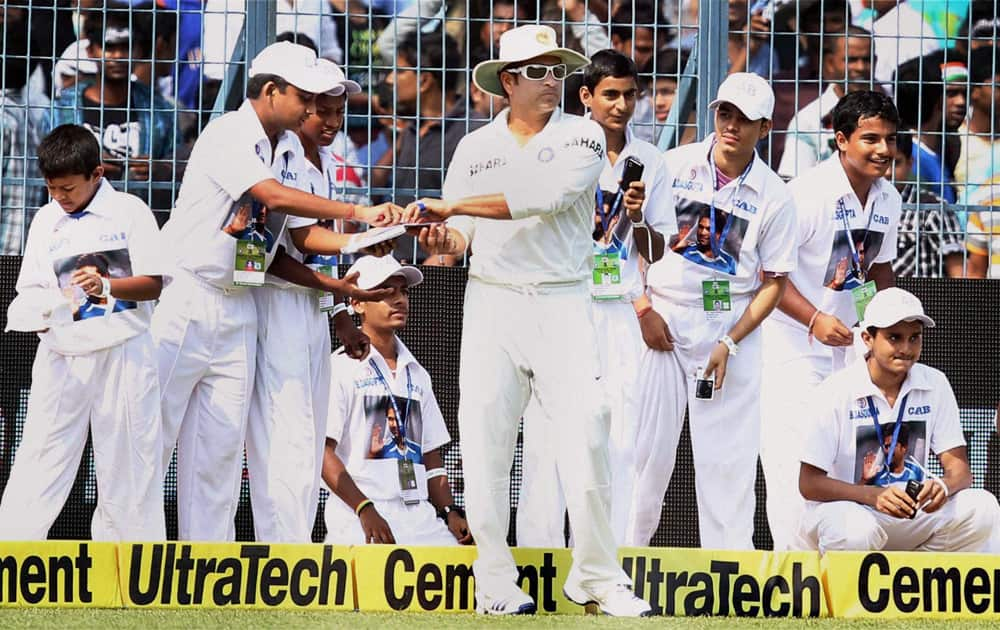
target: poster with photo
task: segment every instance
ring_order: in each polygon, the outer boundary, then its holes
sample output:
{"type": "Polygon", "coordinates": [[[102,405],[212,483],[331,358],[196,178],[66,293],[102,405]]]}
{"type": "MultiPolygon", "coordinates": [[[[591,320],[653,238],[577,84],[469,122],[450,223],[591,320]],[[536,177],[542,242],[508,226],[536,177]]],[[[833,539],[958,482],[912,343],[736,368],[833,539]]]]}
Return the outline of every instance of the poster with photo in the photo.
{"type": "Polygon", "coordinates": [[[423,422],[420,401],[395,395],[395,408],[389,394],[375,396],[366,394],[363,402],[366,424],[369,429],[369,438],[366,459],[405,459],[417,464],[423,464],[422,443],[423,422]],[[405,418],[405,423],[400,423],[396,411],[405,418]]]}
{"type": "Polygon", "coordinates": [[[736,275],[742,246],[749,224],[748,220],[717,208],[715,210],[715,235],[712,235],[711,205],[687,199],[679,199],[676,206],[678,233],[670,239],[669,246],[670,250],[695,264],[729,275],[736,275]],[[713,252],[712,241],[717,243],[718,250],[713,252]]]}
{"type": "Polygon", "coordinates": [[[828,288],[835,291],[850,290],[858,287],[865,283],[859,276],[852,260],[852,240],[857,252],[861,269],[867,271],[879,254],[884,238],[884,233],[865,229],[854,229],[849,232],[845,230],[840,230],[835,233],[831,253],[823,283],[828,288]]]}
{"type": "Polygon", "coordinates": [[[275,251],[276,238],[281,234],[286,218],[284,213],[270,211],[267,207],[254,198],[249,192],[245,192],[233,205],[221,228],[224,232],[239,240],[252,242],[263,248],[268,255],[273,255],[275,251]]]}
{"type": "MultiPolygon", "coordinates": [[[[856,429],[855,481],[859,484],[885,486],[912,480],[919,482],[924,480],[926,433],[926,421],[909,421],[901,423],[896,447],[890,455],[890,466],[885,465],[886,456],[885,452],[891,445],[895,422],[881,423],[882,438],[881,445],[875,425],[871,422],[859,424],[856,429]]],[[[863,398],[858,405],[868,407],[863,398]]]]}
{"type": "MultiPolygon", "coordinates": [[[[59,287],[66,296],[71,299],[73,306],[73,321],[105,316],[108,303],[107,298],[86,295],[82,290],[73,284],[73,273],[80,271],[95,273],[106,279],[130,277],[133,275],[128,248],[85,253],[56,259],[53,264],[59,287]]],[[[137,302],[126,300],[115,300],[111,313],[116,313],[137,308],[137,302]]]]}

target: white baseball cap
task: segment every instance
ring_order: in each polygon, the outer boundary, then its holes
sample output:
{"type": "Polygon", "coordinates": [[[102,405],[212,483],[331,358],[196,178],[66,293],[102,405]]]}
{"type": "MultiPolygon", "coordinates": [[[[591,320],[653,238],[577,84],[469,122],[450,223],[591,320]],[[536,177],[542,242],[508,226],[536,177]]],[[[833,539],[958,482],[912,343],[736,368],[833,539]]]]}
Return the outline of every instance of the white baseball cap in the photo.
{"type": "Polygon", "coordinates": [[[510,30],[502,34],[499,43],[499,59],[480,62],[473,70],[473,80],[480,89],[490,94],[502,97],[506,96],[499,78],[500,71],[506,66],[544,55],[553,55],[559,57],[567,66],[568,75],[590,64],[590,60],[585,55],[570,49],[558,47],[555,30],[549,26],[539,25],[525,25],[510,30]]]}
{"type": "Polygon", "coordinates": [[[87,50],[90,44],[89,39],[83,38],[70,44],[62,53],[59,59],[55,65],[55,74],[58,76],[73,76],[79,74],[96,74],[98,70],[97,62],[89,56],[87,50]]]}
{"type": "Polygon", "coordinates": [[[414,266],[402,265],[391,255],[379,257],[369,255],[359,259],[348,269],[347,276],[358,272],[357,286],[365,291],[376,288],[393,276],[400,276],[405,279],[408,287],[414,286],[423,282],[423,273],[414,266]]]}
{"type": "Polygon", "coordinates": [[[299,89],[314,94],[324,93],[334,88],[336,81],[330,76],[320,71],[317,66],[317,56],[310,48],[290,42],[277,42],[262,49],[253,60],[248,74],[251,78],[262,73],[278,76],[299,89]]]}
{"type": "Polygon", "coordinates": [[[762,77],[754,73],[738,72],[728,76],[719,87],[716,99],[709,104],[709,108],[713,109],[723,102],[728,102],[736,107],[751,121],[772,118],[775,101],[774,93],[769,83],[762,77]]]}
{"type": "Polygon", "coordinates": [[[335,81],[334,87],[323,93],[334,96],[339,96],[345,94],[356,94],[362,91],[361,85],[352,80],[347,79],[341,68],[336,63],[320,57],[317,61],[317,70],[324,75],[335,81]]]}
{"type": "Polygon", "coordinates": [[[862,324],[863,330],[871,327],[880,328],[887,328],[904,321],[908,322],[919,321],[927,327],[935,327],[935,322],[926,315],[919,299],[908,291],[895,287],[890,287],[878,292],[866,307],[864,320],[862,324]]]}

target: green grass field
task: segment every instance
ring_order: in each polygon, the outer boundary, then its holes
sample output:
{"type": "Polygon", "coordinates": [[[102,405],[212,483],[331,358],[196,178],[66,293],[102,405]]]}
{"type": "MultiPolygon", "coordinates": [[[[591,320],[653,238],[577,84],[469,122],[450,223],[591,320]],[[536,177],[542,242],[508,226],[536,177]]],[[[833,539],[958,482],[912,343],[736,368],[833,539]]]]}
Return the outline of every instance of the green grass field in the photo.
{"type": "Polygon", "coordinates": [[[0,628],[70,628],[110,630],[117,629],[180,628],[338,628],[391,630],[438,629],[442,630],[491,627],[499,629],[518,628],[547,629],[580,628],[608,628],[621,629],[644,628],[676,628],[682,630],[719,630],[731,628],[738,630],[781,630],[850,628],[869,630],[926,630],[938,627],[980,629],[997,627],[997,621],[951,621],[911,619],[907,620],[868,620],[856,621],[837,619],[791,620],[781,619],[685,618],[619,619],[600,617],[548,616],[499,618],[462,614],[449,615],[410,613],[345,613],[221,610],[158,611],[154,610],[94,610],[9,609],[0,611],[0,628]]]}

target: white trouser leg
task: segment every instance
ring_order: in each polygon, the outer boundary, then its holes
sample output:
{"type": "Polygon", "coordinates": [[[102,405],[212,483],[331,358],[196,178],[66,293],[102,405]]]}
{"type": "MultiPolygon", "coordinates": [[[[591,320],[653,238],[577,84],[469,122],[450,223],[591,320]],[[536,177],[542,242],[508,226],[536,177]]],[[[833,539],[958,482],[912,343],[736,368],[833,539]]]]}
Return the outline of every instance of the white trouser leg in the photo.
{"type": "Polygon", "coordinates": [[[234,517],[237,509],[242,471],[243,444],[254,377],[257,318],[252,296],[247,290],[228,294],[205,286],[181,274],[165,293],[154,316],[153,327],[160,367],[161,393],[165,432],[165,461],[169,461],[169,450],[173,431],[177,434],[178,520],[178,537],[182,540],[232,541],[235,537],[234,517]]]}
{"type": "Polygon", "coordinates": [[[510,512],[509,491],[509,472],[514,454],[518,421],[524,411],[529,394],[528,367],[516,348],[523,334],[533,342],[539,341],[531,331],[517,330],[526,318],[510,300],[518,294],[509,291],[485,286],[471,279],[466,287],[460,360],[460,403],[458,417],[465,489],[464,497],[471,530],[476,540],[478,553],[474,566],[477,589],[490,593],[504,593],[514,587],[517,573],[507,542],[510,512]]]}
{"type": "Polygon", "coordinates": [[[610,522],[611,478],[608,450],[610,419],[606,391],[600,379],[601,369],[592,316],[590,293],[583,287],[575,291],[545,294],[529,298],[520,295],[515,311],[532,314],[531,321],[520,321],[524,354],[529,357],[533,388],[544,416],[553,425],[549,432],[560,437],[553,447],[573,535],[573,565],[568,578],[586,586],[602,587],[629,582],[617,562],[615,541],[610,522]]]}
{"type": "Polygon", "coordinates": [[[631,504],[625,546],[645,546],[649,544],[659,525],[664,498],[675,464],[677,447],[683,425],[684,413],[687,403],[687,385],[683,369],[676,354],[645,348],[641,356],[636,387],[639,395],[639,408],[634,450],[635,464],[635,480],[631,493],[631,504]]]}
{"type": "Polygon", "coordinates": [[[523,424],[522,475],[516,514],[516,538],[518,547],[539,547],[556,548],[565,546],[565,518],[566,506],[555,460],[551,446],[558,443],[559,436],[545,432],[552,424],[544,418],[536,398],[532,396],[524,413],[523,424]]]}
{"type": "Polygon", "coordinates": [[[92,539],[97,540],[157,541],[166,538],[163,504],[162,433],[159,386],[152,339],[148,331],[105,351],[100,380],[94,384],[98,392],[91,418],[95,473],[97,484],[97,503],[92,522],[92,539]]]}
{"type": "Polygon", "coordinates": [[[823,503],[807,502],[801,521],[801,538],[808,543],[809,547],[824,553],[828,551],[881,550],[886,544],[887,534],[880,523],[876,511],[865,506],[851,501],[836,501],[823,503]]]}
{"type": "Polygon", "coordinates": [[[43,540],[60,512],[72,487],[86,440],[91,409],[98,390],[98,367],[101,363],[99,353],[76,356],[66,356],[51,351],[44,342],[39,345],[32,369],[32,382],[23,434],[0,505],[0,540],[43,540]]]}
{"type": "Polygon", "coordinates": [[[258,346],[254,392],[248,423],[246,446],[256,541],[300,543],[310,542],[318,501],[318,484],[329,397],[330,367],[330,342],[327,316],[319,311],[316,297],[305,291],[264,287],[254,293],[258,315],[258,346]]]}
{"type": "Polygon", "coordinates": [[[769,329],[763,334],[765,359],[761,382],[761,431],[760,458],[767,483],[767,514],[775,551],[798,548],[802,545],[796,541],[805,501],[798,490],[800,459],[807,438],[813,427],[811,420],[814,416],[809,409],[812,391],[829,373],[830,358],[826,357],[806,357],[790,360],[774,360],[767,355],[769,329]]]}

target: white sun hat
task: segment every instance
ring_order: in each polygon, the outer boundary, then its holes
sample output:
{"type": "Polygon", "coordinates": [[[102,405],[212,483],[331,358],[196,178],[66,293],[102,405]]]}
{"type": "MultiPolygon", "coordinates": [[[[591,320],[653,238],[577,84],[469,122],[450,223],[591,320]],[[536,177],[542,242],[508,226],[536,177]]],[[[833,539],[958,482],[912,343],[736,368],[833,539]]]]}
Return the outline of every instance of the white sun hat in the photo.
{"type": "Polygon", "coordinates": [[[347,78],[342,69],[335,63],[329,60],[320,57],[317,61],[317,70],[332,79],[336,84],[324,93],[333,96],[339,96],[345,94],[351,95],[360,93],[363,90],[360,84],[347,78]]]}
{"type": "Polygon", "coordinates": [[[499,46],[499,59],[480,62],[473,70],[473,80],[480,89],[490,94],[502,97],[506,96],[501,85],[499,74],[502,69],[510,65],[525,61],[543,55],[553,55],[559,57],[567,66],[567,73],[570,74],[590,63],[589,59],[579,52],[558,46],[554,28],[542,25],[525,25],[509,30],[501,35],[499,46]]]}
{"type": "Polygon", "coordinates": [[[316,53],[307,47],[289,42],[277,42],[262,49],[253,60],[249,72],[250,77],[265,74],[278,76],[297,88],[306,92],[316,94],[324,93],[334,88],[336,83],[333,78],[318,69],[316,53]]]}

